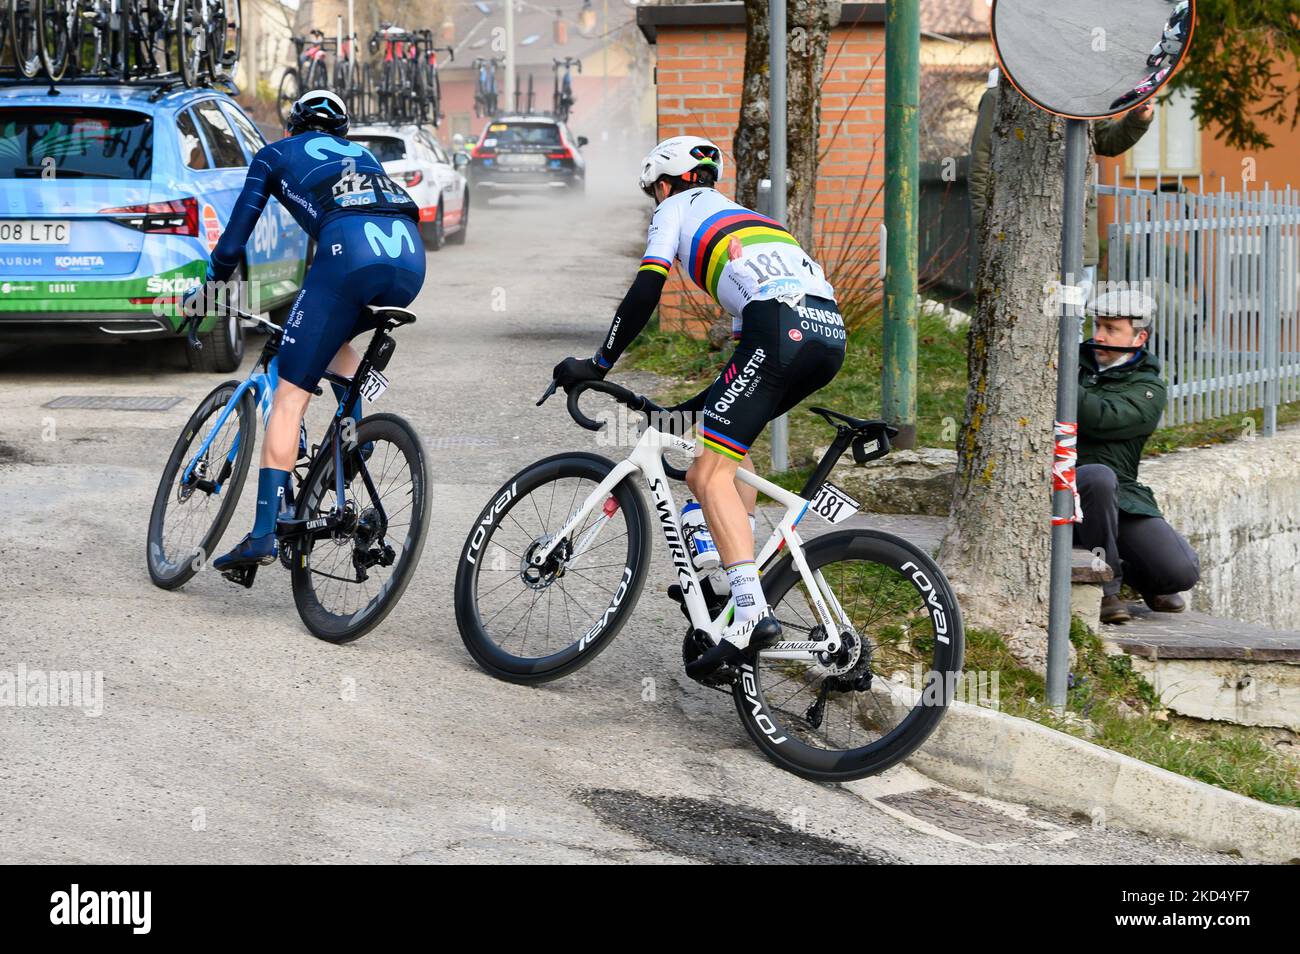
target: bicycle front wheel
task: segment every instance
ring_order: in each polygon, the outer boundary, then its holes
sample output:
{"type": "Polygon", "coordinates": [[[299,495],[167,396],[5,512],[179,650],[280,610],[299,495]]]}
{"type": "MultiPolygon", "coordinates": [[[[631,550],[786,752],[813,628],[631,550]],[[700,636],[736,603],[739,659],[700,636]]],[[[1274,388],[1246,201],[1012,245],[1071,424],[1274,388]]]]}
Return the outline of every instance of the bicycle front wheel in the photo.
{"type": "Polygon", "coordinates": [[[476,662],[492,676],[515,683],[538,683],[561,677],[586,665],[612,641],[638,600],[647,573],[650,550],[649,523],[643,499],[628,479],[621,482],[556,546],[541,567],[530,562],[534,553],[553,539],[615,466],[610,460],[593,454],[574,453],[543,459],[520,472],[495,493],[474,524],[460,556],[455,585],[456,618],[463,641],[476,662]]]}
{"type": "MultiPolygon", "coordinates": [[[[842,648],[835,656],[802,663],[761,653],[755,665],[744,664],[732,690],[737,708],[748,734],[774,763],[802,777],[822,781],[849,781],[882,772],[913,753],[936,728],[952,698],[962,667],[965,640],[958,603],[944,575],[926,552],[891,534],[864,529],[829,533],[804,545],[806,560],[833,598],[826,600],[841,632],[842,648]]],[[[803,579],[788,555],[763,575],[763,587],[773,611],[783,628],[783,641],[823,640],[826,633],[803,579]]]]}
{"type": "Polygon", "coordinates": [[[163,589],[174,589],[189,581],[207,562],[231,520],[246,478],[252,456],[256,423],[256,407],[251,389],[246,391],[223,422],[220,415],[232,399],[240,382],[231,380],[219,385],[202,401],[185,426],[170,455],[157,489],[148,529],[147,562],[152,582],[163,589]],[[215,428],[206,452],[196,458],[194,453],[215,428]]]}
{"type": "Polygon", "coordinates": [[[343,521],[330,538],[303,541],[286,550],[284,558],[290,563],[295,604],[305,625],[316,637],[332,643],[347,643],[368,633],[390,614],[412,578],[424,545],[430,513],[424,450],[415,431],[401,418],[386,413],[365,417],[356,427],[356,448],[343,454],[344,499],[337,499],[333,455],[327,445],[313,462],[304,481],[295,517],[308,520],[340,513],[343,521]],[[373,491],[366,485],[360,462],[363,455],[373,491]]]}

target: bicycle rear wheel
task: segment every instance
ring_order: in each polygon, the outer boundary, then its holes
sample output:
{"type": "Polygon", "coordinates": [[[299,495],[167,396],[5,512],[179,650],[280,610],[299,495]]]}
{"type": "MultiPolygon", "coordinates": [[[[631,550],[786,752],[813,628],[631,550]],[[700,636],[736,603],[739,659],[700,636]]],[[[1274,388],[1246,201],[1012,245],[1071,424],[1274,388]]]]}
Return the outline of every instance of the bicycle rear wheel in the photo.
{"type": "Polygon", "coordinates": [[[185,472],[192,458],[191,449],[197,450],[241,383],[231,380],[217,386],[194,411],[173,448],[156,491],[148,529],[147,562],[152,582],[163,589],[174,589],[186,583],[207,563],[232,517],[249,470],[256,426],[256,409],[251,389],[246,390],[186,479],[185,472]]]}
{"type": "Polygon", "coordinates": [[[277,110],[282,127],[286,124],[293,106],[302,94],[302,82],[296,69],[288,68],[282,76],[279,86],[277,98],[277,110]]]}
{"type": "Polygon", "coordinates": [[[8,0],[9,32],[15,65],[23,77],[34,78],[41,69],[40,36],[37,0],[8,0]]]}
{"type": "Polygon", "coordinates": [[[345,516],[345,524],[331,539],[307,540],[288,549],[284,558],[291,564],[293,596],[303,622],[316,637],[332,643],[346,643],[367,634],[390,613],[408,585],[422,553],[430,517],[424,449],[414,429],[404,420],[388,413],[365,417],[356,427],[356,449],[344,453],[344,500],[337,501],[333,456],[327,446],[313,462],[304,481],[295,515],[299,520],[330,516],[338,507],[345,516]],[[376,492],[373,496],[360,473],[361,450],[366,445],[374,446],[365,465],[376,492]]]}
{"type": "MultiPolygon", "coordinates": [[[[754,665],[744,665],[733,687],[734,701],[748,734],[774,763],[802,777],[823,781],[847,781],[882,772],[913,753],[936,728],[952,698],[962,668],[964,638],[959,606],[944,575],[926,553],[904,540],[885,533],[864,529],[831,533],[808,542],[803,549],[810,568],[822,576],[842,611],[838,618],[843,644],[839,655],[813,663],[774,659],[762,652],[754,665]]],[[[763,575],[763,587],[787,641],[823,640],[825,633],[792,558],[788,555],[763,575]]]]}
{"type": "Polygon", "coordinates": [[[636,603],[647,574],[650,551],[649,524],[644,502],[630,480],[622,481],[540,568],[529,563],[532,554],[558,532],[615,466],[611,461],[594,454],[571,453],[541,460],[512,477],[491,499],[471,529],[458,564],[455,586],[456,619],[465,647],[484,670],[497,678],[518,683],[538,683],[561,677],[586,665],[612,641],[636,603]]]}
{"type": "Polygon", "coordinates": [[[73,33],[76,25],[75,12],[75,0],[36,0],[36,16],[39,27],[39,56],[46,75],[52,82],[62,80],[67,70],[71,57],[73,45],[73,33]]]}

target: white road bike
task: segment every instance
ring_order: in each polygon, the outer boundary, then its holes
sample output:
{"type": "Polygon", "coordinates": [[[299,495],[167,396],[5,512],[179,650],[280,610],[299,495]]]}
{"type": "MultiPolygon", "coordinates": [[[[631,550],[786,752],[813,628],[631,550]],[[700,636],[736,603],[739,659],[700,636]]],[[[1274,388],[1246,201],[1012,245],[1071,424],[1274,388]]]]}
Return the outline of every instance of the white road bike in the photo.
{"type": "MultiPolygon", "coordinates": [[[[927,553],[897,536],[860,526],[823,532],[805,542],[797,527],[810,512],[834,525],[852,517],[859,505],[825,478],[850,447],[859,464],[886,455],[895,431],[884,422],[860,420],[822,408],[811,408],[836,429],[836,437],[799,495],[741,469],[738,477],[786,509],[757,556],[765,595],[783,630],[783,640],[699,681],[730,693],[749,736],[773,762],[799,776],[822,781],[848,781],[881,772],[914,752],[936,728],[954,694],[961,674],[964,646],[961,614],[948,582],[927,553]]],[[[680,409],[664,409],[612,382],[591,380],[570,388],[567,409],[577,424],[594,431],[605,426],[582,413],[578,397],[589,390],[603,392],[646,419],[629,457],[617,463],[596,454],[573,452],[542,459],[516,474],[495,493],[472,526],[459,560],[455,589],[457,622],[466,647],[482,668],[497,678],[526,685],[550,681],[583,667],[611,643],[638,601],[650,566],[651,512],[635,484],[643,477],[677,577],[669,592],[689,621],[681,653],[688,664],[730,633],[733,606],[724,582],[720,594],[690,561],[669,479],[683,479],[664,454],[695,454],[680,409]]]]}

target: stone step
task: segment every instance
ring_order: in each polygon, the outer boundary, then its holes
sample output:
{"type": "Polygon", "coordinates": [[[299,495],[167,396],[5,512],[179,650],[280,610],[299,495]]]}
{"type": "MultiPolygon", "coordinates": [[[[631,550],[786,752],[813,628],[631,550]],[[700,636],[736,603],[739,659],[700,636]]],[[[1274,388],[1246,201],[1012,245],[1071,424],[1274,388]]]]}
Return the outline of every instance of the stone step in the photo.
{"type": "Polygon", "coordinates": [[[1274,630],[1253,624],[1217,618],[1193,611],[1176,614],[1153,613],[1142,604],[1128,605],[1135,618],[1126,624],[1102,626],[1102,636],[1111,652],[1128,654],[1135,669],[1151,682],[1166,707],[1184,716],[1255,726],[1279,727],[1300,733],[1300,632],[1274,630]]]}

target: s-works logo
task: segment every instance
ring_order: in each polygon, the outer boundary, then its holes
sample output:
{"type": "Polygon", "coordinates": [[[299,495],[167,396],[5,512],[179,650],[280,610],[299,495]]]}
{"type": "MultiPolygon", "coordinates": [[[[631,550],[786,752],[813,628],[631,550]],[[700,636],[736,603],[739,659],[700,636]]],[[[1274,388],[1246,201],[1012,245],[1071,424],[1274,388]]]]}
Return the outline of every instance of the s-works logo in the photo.
{"type": "Polygon", "coordinates": [[[56,891],[51,896],[50,922],[54,925],[91,926],[111,925],[130,926],[133,934],[149,934],[151,927],[151,891],[83,891],[75,882],[68,891],[56,891]]]}

